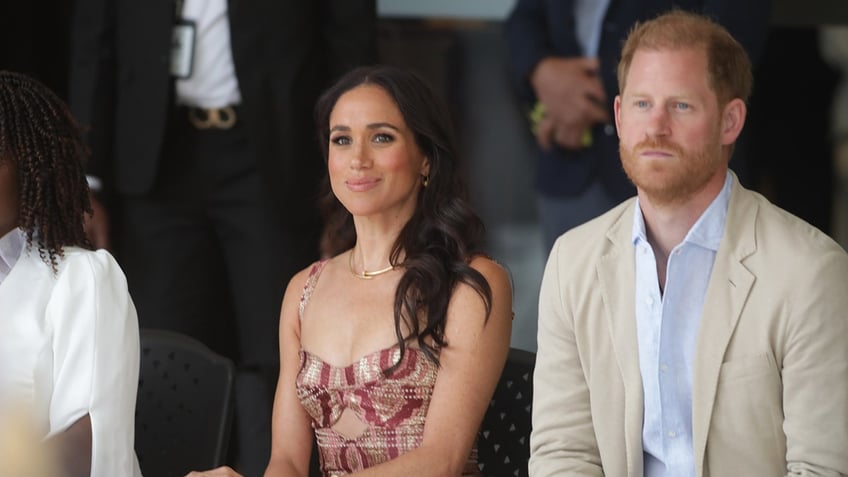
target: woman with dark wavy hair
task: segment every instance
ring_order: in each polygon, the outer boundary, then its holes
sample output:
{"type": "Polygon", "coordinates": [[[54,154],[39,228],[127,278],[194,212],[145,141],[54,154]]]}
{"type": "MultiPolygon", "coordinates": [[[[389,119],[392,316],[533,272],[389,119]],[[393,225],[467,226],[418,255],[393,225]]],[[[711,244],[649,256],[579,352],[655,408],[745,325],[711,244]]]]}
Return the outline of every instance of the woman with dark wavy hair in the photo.
{"type": "Polygon", "coordinates": [[[482,253],[483,224],[467,203],[454,133],[445,105],[424,81],[413,73],[381,65],[352,70],[320,98],[315,114],[328,170],[328,222],[325,249],[331,257],[300,272],[291,280],[283,302],[280,331],[281,370],[275,403],[271,460],[265,476],[307,476],[314,431],[324,475],[438,476],[478,474],[474,441],[508,353],[511,325],[511,288],[506,271],[482,253]]]}
{"type": "Polygon", "coordinates": [[[42,84],[21,74],[0,70],[0,422],[5,422],[3,415],[23,406],[32,417],[32,431],[58,451],[56,475],[106,477],[140,475],[134,452],[134,412],[138,377],[139,349],[137,316],[122,272],[111,255],[104,250],[92,251],[84,231],[84,214],[90,213],[89,192],[81,162],[83,151],[79,130],[66,105],[42,84]]]}

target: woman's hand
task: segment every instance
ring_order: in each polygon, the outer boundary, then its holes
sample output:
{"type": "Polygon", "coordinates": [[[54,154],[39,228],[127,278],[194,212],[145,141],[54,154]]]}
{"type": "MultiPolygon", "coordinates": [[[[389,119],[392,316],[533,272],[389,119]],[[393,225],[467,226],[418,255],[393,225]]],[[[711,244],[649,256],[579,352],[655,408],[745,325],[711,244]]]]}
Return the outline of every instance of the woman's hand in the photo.
{"type": "Polygon", "coordinates": [[[212,470],[200,472],[196,471],[192,471],[184,477],[243,477],[238,473],[234,471],[234,470],[227,466],[223,466],[212,470]]]}

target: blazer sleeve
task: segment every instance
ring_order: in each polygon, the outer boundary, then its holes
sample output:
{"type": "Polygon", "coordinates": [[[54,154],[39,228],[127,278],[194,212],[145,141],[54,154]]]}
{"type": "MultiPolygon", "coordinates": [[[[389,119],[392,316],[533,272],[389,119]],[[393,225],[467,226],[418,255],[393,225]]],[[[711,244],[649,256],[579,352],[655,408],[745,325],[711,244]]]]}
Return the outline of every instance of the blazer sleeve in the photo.
{"type": "Polygon", "coordinates": [[[783,334],[784,339],[782,367],[783,410],[784,414],[783,429],[786,435],[787,476],[823,475],[848,475],[848,358],[848,294],[845,289],[848,282],[848,255],[832,242],[828,253],[822,254],[791,279],[796,289],[787,300],[789,321],[783,334]]]}
{"type": "Polygon", "coordinates": [[[47,322],[53,327],[53,391],[49,406],[50,436],[63,431],[87,413],[90,417],[92,432],[91,477],[135,476],[139,474],[134,448],[134,416],[139,370],[139,335],[136,311],[128,293],[125,277],[112,256],[104,250],[94,252],[75,250],[66,254],[67,265],[60,270],[54,290],[46,309],[47,322]]]}
{"type": "Polygon", "coordinates": [[[331,80],[335,80],[354,67],[373,64],[377,61],[376,4],[375,0],[320,0],[321,10],[321,16],[324,20],[321,29],[323,38],[326,46],[328,70],[331,75],[331,80]]]}
{"type": "Polygon", "coordinates": [[[604,476],[591,413],[589,389],[583,369],[573,326],[574,321],[564,289],[563,262],[560,257],[565,247],[561,238],[554,246],[544,272],[540,294],[537,355],[534,376],[534,389],[532,413],[531,453],[529,467],[531,477],[563,476],[604,476]]]}

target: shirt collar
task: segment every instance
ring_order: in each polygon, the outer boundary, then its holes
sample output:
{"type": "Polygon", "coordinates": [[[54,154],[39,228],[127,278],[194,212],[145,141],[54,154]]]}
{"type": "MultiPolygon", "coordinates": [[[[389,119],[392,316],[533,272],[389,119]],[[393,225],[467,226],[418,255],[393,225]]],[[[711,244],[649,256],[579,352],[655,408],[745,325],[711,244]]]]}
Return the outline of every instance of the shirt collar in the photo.
{"type": "Polygon", "coordinates": [[[23,231],[19,228],[15,228],[0,238],[0,282],[8,275],[18,260],[23,250],[26,240],[23,231]]]}
{"type": "MultiPolygon", "coordinates": [[[[683,243],[690,243],[717,252],[722,237],[734,179],[732,174],[728,171],[721,191],[702,214],[685,236],[683,243]]],[[[641,242],[647,242],[646,228],[638,197],[637,196],[632,231],[632,240],[635,245],[641,242]]]]}

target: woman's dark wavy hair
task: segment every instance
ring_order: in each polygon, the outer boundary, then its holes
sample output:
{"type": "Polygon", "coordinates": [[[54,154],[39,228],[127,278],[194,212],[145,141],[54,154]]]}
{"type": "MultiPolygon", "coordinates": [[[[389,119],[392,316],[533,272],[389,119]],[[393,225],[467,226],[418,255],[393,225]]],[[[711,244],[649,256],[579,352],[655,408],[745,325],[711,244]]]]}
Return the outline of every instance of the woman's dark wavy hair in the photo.
{"type": "Polygon", "coordinates": [[[48,88],[36,80],[20,73],[0,70],[0,161],[9,161],[15,166],[18,191],[18,226],[25,232],[28,247],[36,240],[40,257],[56,271],[59,258],[63,256],[63,246],[77,246],[92,249],[84,231],[84,213],[91,213],[89,190],[81,162],[85,152],[78,126],[65,103],[48,88]]]}
{"type": "MultiPolygon", "coordinates": [[[[491,310],[491,289],[485,278],[469,265],[471,258],[481,253],[485,226],[468,203],[454,131],[446,105],[424,80],[413,72],[389,66],[369,66],[352,70],[322,95],[317,104],[315,114],[321,149],[326,161],[329,151],[330,115],[340,97],[357,86],[370,85],[380,87],[393,99],[415,139],[417,145],[430,162],[428,186],[421,188],[414,213],[397,238],[390,254],[390,263],[405,269],[395,292],[394,309],[395,329],[402,360],[408,341],[415,339],[427,357],[438,364],[438,351],[448,345],[445,336],[446,314],[451,295],[458,284],[464,283],[472,287],[485,303],[487,318],[491,310]],[[409,331],[404,335],[404,324],[409,331]]],[[[325,215],[323,246],[325,255],[333,256],[353,247],[356,240],[352,217],[331,191],[327,175],[323,185],[322,209],[325,215]]]]}

